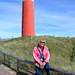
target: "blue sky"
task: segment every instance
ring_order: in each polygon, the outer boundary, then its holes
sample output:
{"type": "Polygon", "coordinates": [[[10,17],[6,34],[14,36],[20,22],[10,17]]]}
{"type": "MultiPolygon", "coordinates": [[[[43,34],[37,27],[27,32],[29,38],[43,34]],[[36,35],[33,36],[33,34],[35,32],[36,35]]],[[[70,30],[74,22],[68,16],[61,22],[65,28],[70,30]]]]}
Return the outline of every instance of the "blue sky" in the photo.
{"type": "MultiPolygon", "coordinates": [[[[34,4],[35,8],[34,6],[35,14],[35,32],[36,36],[47,35],[58,37],[66,37],[70,36],[71,37],[75,37],[75,0],[34,0],[34,4]]],[[[22,0],[0,0],[0,38],[12,38],[12,35],[15,39],[17,37],[21,37],[22,20],[22,0]]]]}

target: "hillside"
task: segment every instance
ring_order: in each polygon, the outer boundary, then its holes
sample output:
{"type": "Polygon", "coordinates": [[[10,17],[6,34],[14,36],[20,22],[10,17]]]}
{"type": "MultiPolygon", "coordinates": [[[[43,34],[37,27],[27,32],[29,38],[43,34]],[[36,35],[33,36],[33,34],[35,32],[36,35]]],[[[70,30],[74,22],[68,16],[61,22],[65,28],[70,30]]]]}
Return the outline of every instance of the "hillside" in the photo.
{"type": "Polygon", "coordinates": [[[0,49],[7,53],[9,53],[9,54],[17,56],[17,57],[31,61],[35,61],[33,59],[33,53],[32,55],[34,47],[37,46],[38,41],[40,38],[44,38],[46,41],[46,45],[49,49],[51,58],[50,59],[50,66],[53,67],[61,69],[66,70],[73,72],[75,72],[75,38],[60,37],[56,37],[46,36],[39,36],[41,37],[35,36],[36,37],[32,37],[32,39],[29,37],[24,37],[9,39],[5,40],[5,42],[0,42],[0,49]]]}

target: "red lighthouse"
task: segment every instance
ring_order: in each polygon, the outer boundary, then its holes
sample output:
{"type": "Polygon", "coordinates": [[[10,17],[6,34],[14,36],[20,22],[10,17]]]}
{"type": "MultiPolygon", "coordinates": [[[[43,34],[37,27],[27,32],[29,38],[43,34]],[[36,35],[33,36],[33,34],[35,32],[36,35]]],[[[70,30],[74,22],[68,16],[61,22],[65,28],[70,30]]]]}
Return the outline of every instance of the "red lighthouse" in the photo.
{"type": "Polygon", "coordinates": [[[34,0],[23,0],[22,9],[22,37],[29,36],[35,36],[35,30],[34,17],[34,0]]]}

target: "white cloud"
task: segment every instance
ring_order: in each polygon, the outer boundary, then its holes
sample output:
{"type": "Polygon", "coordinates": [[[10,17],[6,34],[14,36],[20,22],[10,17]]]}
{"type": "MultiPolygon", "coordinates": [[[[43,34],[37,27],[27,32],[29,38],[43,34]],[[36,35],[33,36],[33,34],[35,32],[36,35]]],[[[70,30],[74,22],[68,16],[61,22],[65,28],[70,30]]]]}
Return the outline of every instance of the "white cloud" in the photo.
{"type": "MultiPolygon", "coordinates": [[[[75,17],[72,17],[73,16],[67,15],[67,13],[64,15],[64,14],[58,12],[58,13],[52,13],[52,12],[51,13],[44,10],[44,9],[37,9],[35,10],[36,14],[35,14],[35,24],[36,24],[36,28],[38,30],[40,29],[40,32],[41,32],[41,29],[43,29],[44,31],[48,31],[46,34],[49,34],[49,30],[52,34],[58,35],[58,32],[60,34],[60,37],[62,34],[63,36],[68,36],[68,35],[74,36],[74,33],[75,33],[75,17]],[[52,30],[53,30],[53,32],[55,32],[55,33],[52,33],[52,30]],[[56,26],[54,27],[54,25],[56,26]],[[52,26],[53,25],[53,27],[52,26]],[[51,25],[51,26],[50,25],[51,25]],[[56,31],[57,30],[57,31],[56,31]],[[57,34],[56,34],[57,33],[57,34]]],[[[39,33],[41,35],[42,33],[39,33]]],[[[37,31],[38,32],[38,31],[37,31]]],[[[38,34],[37,34],[38,35],[38,34]]]]}
{"type": "Polygon", "coordinates": [[[0,10],[11,11],[20,13],[19,12],[22,10],[21,6],[22,8],[22,4],[20,4],[13,2],[14,3],[10,2],[0,2],[0,10]]]}
{"type": "Polygon", "coordinates": [[[6,32],[2,31],[0,31],[0,38],[5,39],[10,38],[14,37],[12,38],[21,37],[21,33],[9,32],[4,31],[6,32]]]}
{"type": "MultiPolygon", "coordinates": [[[[74,34],[75,32],[75,2],[74,4],[71,0],[72,3],[70,3],[70,0],[69,1],[61,0],[62,1],[58,0],[57,1],[55,0],[47,0],[45,3],[43,0],[39,1],[41,0],[34,1],[36,0],[33,1],[37,3],[33,3],[36,4],[35,7],[35,23],[36,35],[44,35],[48,34],[49,36],[49,34],[53,36],[53,35],[58,36],[68,36],[70,34],[71,36],[75,36],[74,34]]],[[[12,1],[8,2],[10,1],[1,1],[0,4],[0,12],[1,10],[0,15],[0,36],[4,37],[8,36],[6,37],[12,37],[12,35],[16,36],[14,37],[21,36],[21,32],[22,18],[22,0],[13,0],[13,3],[12,1]],[[3,34],[5,35],[2,35],[3,34]]]]}
{"type": "Polygon", "coordinates": [[[56,23],[57,24],[58,22],[60,23],[60,22],[66,22],[66,23],[75,23],[75,17],[71,17],[71,16],[66,16],[67,15],[61,14],[61,13],[55,14],[55,13],[49,13],[49,12],[47,12],[45,10],[41,10],[41,9],[38,10],[36,8],[35,12],[37,13],[35,14],[36,19],[38,22],[46,22],[46,23],[50,23],[51,22],[53,23],[54,20],[54,23],[56,23]],[[41,20],[41,21],[40,20],[41,20]],[[57,22],[57,23],[56,23],[57,22]]]}
{"type": "Polygon", "coordinates": [[[11,38],[12,36],[17,37],[21,36],[21,28],[22,22],[21,24],[22,20],[22,5],[21,7],[22,4],[21,3],[13,2],[2,2],[4,1],[0,2],[0,12],[1,10],[0,15],[0,37],[5,38],[11,38]]]}

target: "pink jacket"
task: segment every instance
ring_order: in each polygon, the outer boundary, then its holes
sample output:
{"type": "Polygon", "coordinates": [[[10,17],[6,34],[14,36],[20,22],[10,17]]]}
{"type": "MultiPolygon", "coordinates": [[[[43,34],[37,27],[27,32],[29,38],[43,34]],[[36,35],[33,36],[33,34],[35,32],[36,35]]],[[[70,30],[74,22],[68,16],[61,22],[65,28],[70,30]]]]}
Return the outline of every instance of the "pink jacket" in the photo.
{"type": "MultiPolygon", "coordinates": [[[[34,62],[38,62],[40,64],[41,63],[40,58],[41,47],[38,47],[38,48],[36,47],[34,47],[33,54],[33,56],[34,62]],[[39,53],[38,49],[39,48],[40,52],[39,53]]],[[[45,60],[44,60],[46,63],[49,62],[50,55],[49,54],[48,48],[45,46],[44,45],[43,55],[45,60]]]]}

